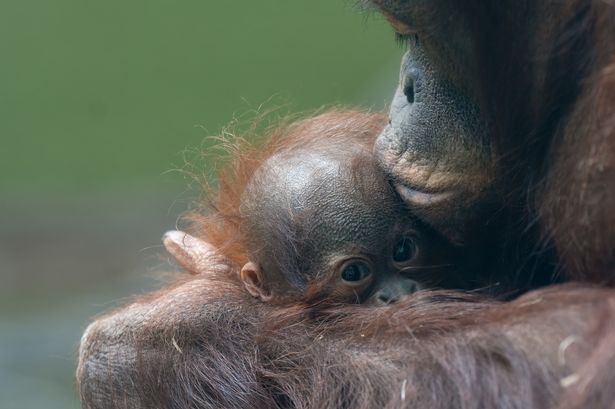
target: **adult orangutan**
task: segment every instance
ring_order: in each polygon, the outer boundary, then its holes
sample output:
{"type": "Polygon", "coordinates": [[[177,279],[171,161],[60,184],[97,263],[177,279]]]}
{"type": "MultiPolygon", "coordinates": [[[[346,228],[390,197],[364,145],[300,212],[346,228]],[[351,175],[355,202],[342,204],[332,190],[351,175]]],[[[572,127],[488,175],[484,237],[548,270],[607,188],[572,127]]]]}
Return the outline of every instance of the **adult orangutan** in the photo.
{"type": "Polygon", "coordinates": [[[602,283],[615,283],[615,99],[615,2],[606,0],[528,1],[373,0],[409,49],[403,58],[399,86],[391,106],[390,125],[381,135],[375,150],[383,165],[397,181],[398,191],[417,214],[454,239],[476,224],[476,217],[485,218],[484,206],[494,206],[506,221],[502,241],[520,266],[528,262],[528,252],[539,253],[539,258],[550,257],[548,249],[553,249],[555,256],[549,259],[565,277],[602,283]],[[457,203],[458,211],[450,213],[450,201],[457,203]],[[532,247],[523,249],[523,242],[530,242],[532,247]]]}
{"type": "MultiPolygon", "coordinates": [[[[610,386],[615,378],[613,291],[570,286],[538,290],[505,304],[477,301],[455,293],[420,292],[404,302],[376,308],[348,304],[320,312],[316,319],[303,308],[275,309],[249,296],[217,268],[134,303],[94,322],[83,337],[78,375],[84,407],[148,407],[197,408],[219,407],[348,408],[375,407],[464,408],[498,407],[511,408],[609,408],[615,398],[610,386]]],[[[410,48],[402,65],[400,86],[391,108],[389,125],[374,149],[383,167],[397,180],[396,188],[415,215],[460,247],[482,241],[481,219],[487,218],[502,227],[500,263],[511,263],[521,275],[509,277],[522,288],[535,286],[532,271],[548,282],[555,271],[567,278],[611,284],[615,267],[615,194],[612,188],[615,178],[615,8],[607,0],[532,1],[373,0],[410,48]],[[524,268],[534,262],[538,268],[524,268]]]]}

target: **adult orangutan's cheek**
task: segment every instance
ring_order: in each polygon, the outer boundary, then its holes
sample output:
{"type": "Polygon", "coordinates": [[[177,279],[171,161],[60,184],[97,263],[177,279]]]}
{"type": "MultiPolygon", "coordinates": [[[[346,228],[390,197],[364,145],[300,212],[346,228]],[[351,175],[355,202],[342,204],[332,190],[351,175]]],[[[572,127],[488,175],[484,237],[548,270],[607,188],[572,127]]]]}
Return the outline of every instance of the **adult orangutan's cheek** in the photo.
{"type": "Polygon", "coordinates": [[[375,153],[380,164],[396,183],[405,187],[408,194],[402,197],[413,205],[427,205],[463,192],[472,195],[482,191],[488,186],[495,172],[492,159],[487,127],[482,119],[477,103],[449,79],[448,73],[432,62],[418,40],[404,56],[401,67],[399,84],[390,107],[389,124],[380,135],[375,145],[375,153]]]}
{"type": "Polygon", "coordinates": [[[389,176],[399,196],[408,206],[413,215],[433,227],[454,242],[461,242],[468,231],[466,227],[475,223],[476,214],[482,212],[476,207],[491,202],[495,190],[493,185],[498,173],[490,142],[489,131],[475,100],[464,92],[464,88],[451,81],[449,73],[433,62],[421,43],[417,41],[404,56],[401,67],[399,83],[390,107],[389,122],[376,141],[374,151],[379,164],[389,176]]]}

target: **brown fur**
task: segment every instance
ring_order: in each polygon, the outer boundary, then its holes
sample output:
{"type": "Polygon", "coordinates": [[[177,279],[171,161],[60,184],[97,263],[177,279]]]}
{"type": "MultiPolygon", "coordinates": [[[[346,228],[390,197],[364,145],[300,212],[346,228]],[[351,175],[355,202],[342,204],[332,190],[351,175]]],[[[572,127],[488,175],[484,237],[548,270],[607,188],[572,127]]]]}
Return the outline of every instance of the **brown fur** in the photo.
{"type": "Polygon", "coordinates": [[[85,408],[371,408],[543,408],[554,407],[563,391],[562,381],[579,374],[579,382],[588,381],[584,376],[587,356],[610,339],[600,326],[603,317],[611,313],[615,295],[611,291],[570,286],[537,292],[507,304],[480,301],[473,297],[447,292],[420,292],[403,302],[388,307],[368,308],[358,305],[334,306],[320,312],[319,319],[314,319],[309,310],[293,307],[283,310],[260,303],[223,277],[212,274],[191,277],[185,282],[135,303],[97,320],[84,335],[78,372],[82,400],[85,408]],[[127,343],[135,349],[122,349],[127,343]]]}
{"type": "MultiPolygon", "coordinates": [[[[339,306],[317,312],[297,306],[286,310],[273,310],[250,297],[226,275],[215,273],[193,277],[96,320],[88,329],[82,340],[77,378],[84,408],[431,408],[549,408],[570,409],[611,407],[615,398],[611,387],[615,379],[614,290],[569,286],[534,291],[510,303],[485,302],[454,293],[420,293],[405,302],[388,307],[339,306]]],[[[548,22],[531,22],[551,25],[535,37],[522,16],[507,15],[519,2],[473,1],[463,3],[464,15],[475,36],[480,79],[473,83],[491,114],[501,165],[509,171],[502,176],[505,196],[509,198],[513,223],[544,237],[544,248],[554,247],[558,264],[567,277],[612,284],[614,279],[615,207],[615,176],[613,107],[615,103],[615,31],[613,2],[601,0],[547,3],[560,7],[548,22]],[[535,54],[524,54],[530,46],[535,54]]],[[[419,18],[431,21],[430,9],[443,13],[434,30],[459,16],[446,14],[452,1],[421,2],[427,8],[419,18]]],[[[382,8],[393,4],[392,14],[399,19],[405,11],[398,0],[377,0],[382,8]]],[[[231,177],[229,188],[241,190],[231,177]]],[[[237,169],[237,175],[249,173],[249,169],[237,169]]],[[[523,6],[547,2],[521,2],[523,6]]],[[[219,238],[220,245],[235,246],[219,238]]],[[[243,254],[240,248],[231,254],[243,254]]]]}
{"type": "MultiPolygon", "coordinates": [[[[516,227],[524,232],[521,242],[538,242],[530,247],[534,254],[550,256],[559,276],[611,286],[615,283],[615,82],[615,3],[603,0],[540,1],[526,2],[504,1],[469,1],[462,4],[446,0],[420,2],[426,10],[417,10],[412,2],[392,0],[374,0],[369,2],[381,7],[395,23],[405,28],[398,20],[410,24],[413,18],[420,24],[426,22],[427,32],[447,31],[446,12],[466,25],[473,43],[473,54],[463,56],[477,67],[465,80],[468,86],[475,88],[491,124],[500,167],[505,170],[499,180],[506,208],[510,215],[512,237],[516,227]]],[[[611,306],[594,312],[601,315],[601,330],[592,335],[599,345],[579,372],[580,381],[569,387],[562,398],[562,408],[610,408],[615,397],[610,387],[615,377],[615,331],[609,323],[615,316],[611,306]]]]}
{"type": "Polygon", "coordinates": [[[375,137],[383,127],[387,117],[380,114],[368,114],[357,111],[331,111],[311,118],[273,129],[265,141],[253,135],[226,141],[225,149],[230,159],[222,167],[218,173],[218,189],[207,189],[207,195],[202,201],[204,206],[188,214],[185,218],[189,225],[189,232],[218,248],[237,269],[248,261],[246,244],[241,229],[241,218],[239,211],[241,196],[252,176],[265,160],[277,153],[299,149],[305,149],[304,145],[325,146],[321,141],[326,140],[328,145],[334,148],[344,146],[344,142],[351,138],[370,147],[375,137]]]}
{"type": "MultiPolygon", "coordinates": [[[[230,276],[239,277],[251,294],[268,302],[316,304],[334,299],[339,302],[386,303],[422,288],[472,288],[479,285],[463,274],[474,261],[421,223],[404,205],[371,154],[374,143],[387,121],[384,115],[357,111],[332,111],[274,129],[268,139],[251,137],[252,142],[238,138],[225,142],[229,158],[219,171],[217,189],[209,189],[203,206],[187,215],[190,235],[215,249],[230,267],[230,276]],[[357,262],[365,264],[368,274],[357,285],[341,279],[343,267],[357,262]],[[417,256],[395,262],[392,254],[403,235],[414,249],[417,256]],[[287,186],[299,180],[299,190],[287,186]],[[329,172],[335,172],[335,181],[329,172]]],[[[198,269],[191,268],[180,261],[181,265],[196,274],[198,269]]],[[[174,244],[172,248],[181,247],[181,242],[174,244]]]]}

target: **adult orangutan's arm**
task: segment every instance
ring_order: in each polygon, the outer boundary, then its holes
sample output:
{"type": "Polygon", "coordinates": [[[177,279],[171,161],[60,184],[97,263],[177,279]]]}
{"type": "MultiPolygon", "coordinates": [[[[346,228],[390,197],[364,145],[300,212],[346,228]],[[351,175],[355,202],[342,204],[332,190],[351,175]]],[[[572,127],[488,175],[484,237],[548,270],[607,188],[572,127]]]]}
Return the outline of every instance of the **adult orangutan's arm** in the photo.
{"type": "Polygon", "coordinates": [[[274,310],[246,295],[235,283],[197,276],[138,300],[97,320],[89,326],[82,339],[77,376],[83,408],[258,408],[293,407],[326,408],[353,407],[469,408],[473,407],[542,408],[554,405],[563,390],[573,388],[580,380],[576,371],[598,341],[598,324],[611,317],[612,291],[566,287],[536,291],[508,304],[489,304],[452,298],[452,293],[420,293],[407,302],[387,307],[343,306],[315,318],[299,308],[274,310]]]}

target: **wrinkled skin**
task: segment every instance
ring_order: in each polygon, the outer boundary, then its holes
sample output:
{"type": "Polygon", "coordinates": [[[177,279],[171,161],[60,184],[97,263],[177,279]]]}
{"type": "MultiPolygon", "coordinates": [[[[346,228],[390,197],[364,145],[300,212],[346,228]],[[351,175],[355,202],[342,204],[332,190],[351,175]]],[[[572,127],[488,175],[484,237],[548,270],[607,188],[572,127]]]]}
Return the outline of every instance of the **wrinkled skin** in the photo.
{"type": "Polygon", "coordinates": [[[399,192],[418,215],[454,240],[470,242],[480,235],[475,229],[499,218],[507,242],[532,242],[518,260],[511,260],[519,266],[528,262],[530,253],[542,252],[541,259],[558,265],[568,277],[590,279],[599,282],[614,280],[615,252],[611,243],[615,242],[615,189],[604,189],[615,182],[615,11],[610,1],[519,1],[373,0],[374,4],[383,12],[409,48],[402,61],[399,86],[391,106],[390,123],[379,138],[375,150],[383,166],[395,178],[399,192]],[[451,200],[459,206],[456,212],[448,212],[451,200]],[[545,250],[554,247],[554,256],[545,250]]]}
{"type": "Polygon", "coordinates": [[[390,123],[378,140],[375,151],[384,167],[395,179],[400,195],[433,225],[446,233],[454,241],[464,242],[479,213],[477,206],[487,204],[492,187],[495,172],[490,142],[486,125],[482,120],[477,103],[465,94],[448,79],[441,75],[429,60],[419,41],[412,37],[410,49],[404,56],[401,69],[400,82],[390,109],[390,123]]]}
{"type": "Polygon", "coordinates": [[[209,191],[201,206],[184,217],[188,232],[168,232],[163,240],[168,251],[185,270],[194,274],[208,274],[212,267],[200,260],[210,260],[214,254],[238,271],[238,277],[249,293],[265,302],[282,306],[342,303],[386,304],[395,302],[409,294],[425,288],[472,289],[490,284],[474,281],[483,254],[463,252],[415,218],[399,197],[373,155],[374,142],[386,124],[387,116],[381,113],[331,110],[321,114],[270,130],[265,140],[257,139],[259,143],[235,142],[227,143],[229,159],[218,171],[217,189],[209,191]]]}
{"type": "Polygon", "coordinates": [[[325,139],[318,141],[306,141],[301,147],[277,154],[266,160],[253,177],[242,195],[241,205],[242,227],[250,253],[249,257],[262,273],[268,297],[285,299],[293,303],[300,301],[311,303],[325,301],[345,303],[388,304],[423,288],[449,288],[460,289],[470,287],[472,270],[464,274],[468,263],[454,247],[419,224],[406,209],[371,156],[372,143],[361,146],[353,140],[346,141],[344,150],[334,149],[340,144],[325,139]],[[345,285],[340,278],[343,267],[358,262],[367,267],[370,275],[355,285],[345,285]],[[403,238],[414,248],[412,257],[397,263],[392,259],[396,246],[403,238]]]}

